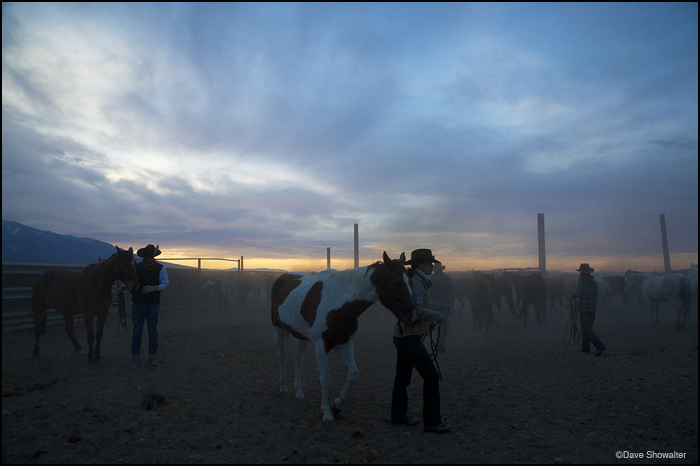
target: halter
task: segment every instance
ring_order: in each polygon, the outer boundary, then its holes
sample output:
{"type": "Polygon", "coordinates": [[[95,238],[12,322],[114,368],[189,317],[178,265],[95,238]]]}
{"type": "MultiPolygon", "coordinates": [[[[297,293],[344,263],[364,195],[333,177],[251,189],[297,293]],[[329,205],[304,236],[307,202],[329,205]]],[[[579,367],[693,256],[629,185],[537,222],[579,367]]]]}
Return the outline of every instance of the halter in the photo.
{"type": "Polygon", "coordinates": [[[384,288],[384,286],[380,281],[375,287],[381,303],[387,307],[391,306],[395,308],[398,308],[404,311],[401,315],[397,317],[397,321],[400,335],[403,336],[401,321],[408,313],[412,313],[415,307],[415,304],[409,307],[402,304],[389,297],[384,288]]]}

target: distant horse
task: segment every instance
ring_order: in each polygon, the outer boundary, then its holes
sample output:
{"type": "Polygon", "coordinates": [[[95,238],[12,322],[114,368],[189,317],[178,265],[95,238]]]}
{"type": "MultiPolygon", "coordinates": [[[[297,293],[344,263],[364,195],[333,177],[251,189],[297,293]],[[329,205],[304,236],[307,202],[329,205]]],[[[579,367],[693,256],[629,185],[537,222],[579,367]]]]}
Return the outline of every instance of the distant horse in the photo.
{"type": "Polygon", "coordinates": [[[207,303],[213,293],[216,298],[219,308],[227,307],[226,289],[224,283],[218,280],[207,280],[202,287],[201,293],[203,302],[207,303]]]}
{"type": "Polygon", "coordinates": [[[564,306],[563,301],[575,292],[577,286],[575,277],[570,274],[557,274],[559,275],[548,276],[545,280],[547,292],[547,296],[550,306],[553,311],[556,311],[555,303],[559,303],[559,308],[558,315],[561,316],[563,312],[564,306]]]}
{"type": "Polygon", "coordinates": [[[511,316],[516,315],[513,299],[513,285],[507,278],[502,276],[494,276],[494,304],[498,310],[498,314],[500,315],[501,307],[501,300],[504,296],[511,316]]]}
{"type": "Polygon", "coordinates": [[[652,322],[652,326],[659,326],[659,320],[658,316],[659,306],[659,302],[669,302],[673,303],[677,311],[676,324],[676,329],[684,329],[689,317],[691,297],[691,288],[689,278],[679,273],[670,273],[661,277],[654,274],[645,273],[641,274],[629,274],[625,291],[629,291],[637,286],[640,287],[642,296],[644,300],[651,312],[652,322]]]}
{"type": "Polygon", "coordinates": [[[467,297],[470,303],[472,312],[473,324],[472,331],[481,328],[484,334],[490,329],[491,325],[495,323],[493,316],[492,310],[494,299],[494,290],[495,280],[493,275],[475,271],[472,275],[467,288],[467,297]]]}
{"type": "Polygon", "coordinates": [[[520,317],[523,317],[524,322],[524,326],[526,326],[527,315],[530,304],[533,305],[538,327],[545,322],[545,313],[547,298],[547,287],[544,278],[538,273],[532,274],[528,276],[524,276],[509,272],[505,272],[502,274],[512,282],[516,290],[518,297],[518,301],[522,303],[520,307],[520,317]]]}
{"type": "Polygon", "coordinates": [[[352,340],[358,328],[358,317],[377,300],[393,313],[403,328],[415,324],[417,318],[408,276],[405,267],[405,254],[401,254],[400,259],[392,261],[384,251],[383,260],[368,266],[342,271],[326,270],[315,275],[299,273],[288,273],[281,276],[274,282],[271,295],[271,315],[280,369],[280,394],[288,393],[284,368],[286,342],[290,333],[298,339],[295,360],[295,380],[296,398],[303,398],[301,371],[304,354],[309,341],[313,342],[319,370],[322,398],[321,408],[324,422],[332,422],[348,398],[351,389],[359,374],[354,358],[354,352],[352,340]],[[329,352],[335,351],[347,369],[347,382],[331,408],[328,400],[330,385],[329,352]]]}
{"type": "Polygon", "coordinates": [[[461,316],[464,306],[464,297],[466,296],[470,279],[470,277],[461,277],[454,280],[457,287],[457,292],[455,298],[460,302],[460,306],[458,312],[461,316]]]}
{"type": "Polygon", "coordinates": [[[607,304],[615,296],[620,296],[624,308],[627,309],[628,303],[628,295],[625,291],[626,281],[624,276],[620,275],[607,275],[603,277],[603,282],[607,284],[607,286],[602,288],[599,285],[599,290],[604,290],[603,303],[607,304]]]}
{"type": "Polygon", "coordinates": [[[698,304],[698,264],[692,264],[687,273],[687,275],[690,283],[692,300],[697,308],[698,304]]]}
{"type": "Polygon", "coordinates": [[[79,273],[57,269],[50,269],[39,276],[32,290],[32,310],[34,317],[36,340],[34,348],[34,356],[39,356],[39,340],[45,329],[47,309],[53,308],[64,316],[65,328],[74,346],[76,353],[83,352],[74,334],[74,315],[84,314],[89,349],[88,354],[89,363],[101,360],[100,349],[104,326],[112,300],[112,285],[117,280],[121,280],[133,294],[139,285],[135,269],[132,247],[127,251],[117,248],[117,252],[103,262],[89,265],[79,273]],[[93,318],[97,316],[97,331],[95,336],[93,329],[93,318]],[[92,347],[96,337],[96,345],[92,347]]]}

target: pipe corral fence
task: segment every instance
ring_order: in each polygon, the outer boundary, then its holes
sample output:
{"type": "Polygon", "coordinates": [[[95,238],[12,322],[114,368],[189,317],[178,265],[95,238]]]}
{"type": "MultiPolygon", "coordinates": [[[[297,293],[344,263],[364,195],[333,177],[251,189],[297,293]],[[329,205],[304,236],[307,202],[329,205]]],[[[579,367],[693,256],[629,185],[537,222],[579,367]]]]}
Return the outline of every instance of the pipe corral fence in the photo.
{"type": "MultiPolygon", "coordinates": [[[[242,268],[243,259],[206,258],[159,258],[158,262],[164,262],[171,285],[161,296],[161,309],[166,309],[188,306],[202,305],[202,287],[207,281],[212,280],[223,274],[227,278],[229,283],[226,288],[232,305],[239,303],[241,290],[248,294],[256,284],[261,284],[270,277],[276,277],[280,273],[251,271],[245,273],[242,268]],[[236,262],[238,267],[229,269],[201,269],[201,261],[236,262]],[[167,264],[168,260],[197,261],[198,267],[178,267],[174,264],[167,264]]],[[[87,265],[43,264],[2,263],[2,330],[33,328],[34,324],[31,309],[31,295],[33,286],[39,275],[49,269],[58,269],[76,272],[83,270],[87,265]]],[[[64,323],[63,316],[51,308],[47,313],[48,325],[64,323]]],[[[112,305],[110,308],[109,319],[116,318],[118,314],[118,293],[114,292],[112,305]]],[[[129,292],[124,290],[125,304],[130,309],[131,300],[129,292]]],[[[76,323],[84,321],[79,314],[75,319],[76,323]]],[[[255,299],[261,299],[262,293],[255,299]]]]}

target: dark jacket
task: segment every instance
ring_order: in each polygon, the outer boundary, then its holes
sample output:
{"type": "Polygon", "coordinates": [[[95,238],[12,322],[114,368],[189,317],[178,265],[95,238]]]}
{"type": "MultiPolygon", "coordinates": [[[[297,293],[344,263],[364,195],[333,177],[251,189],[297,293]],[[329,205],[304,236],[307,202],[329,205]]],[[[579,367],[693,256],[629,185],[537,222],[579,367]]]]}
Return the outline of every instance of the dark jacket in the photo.
{"type": "Polygon", "coordinates": [[[146,267],[143,262],[137,263],[136,266],[136,272],[139,280],[140,286],[132,296],[132,302],[146,304],[160,303],[161,291],[156,291],[146,294],[142,293],[142,287],[147,285],[154,286],[160,285],[160,272],[164,265],[154,261],[150,266],[146,267]]]}

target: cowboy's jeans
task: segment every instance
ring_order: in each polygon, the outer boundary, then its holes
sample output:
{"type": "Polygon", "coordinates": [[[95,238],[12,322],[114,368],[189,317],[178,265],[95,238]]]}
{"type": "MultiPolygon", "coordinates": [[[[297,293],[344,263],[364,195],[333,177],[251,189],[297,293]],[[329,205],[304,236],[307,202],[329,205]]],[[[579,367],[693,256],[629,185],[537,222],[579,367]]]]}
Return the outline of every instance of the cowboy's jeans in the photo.
{"type": "Polygon", "coordinates": [[[603,343],[592,330],[592,328],[595,318],[595,312],[580,312],[580,319],[582,343],[582,350],[588,352],[590,351],[590,342],[598,349],[605,348],[603,343]]]}
{"type": "Polygon", "coordinates": [[[132,362],[140,362],[140,357],[143,331],[144,327],[144,321],[148,323],[149,349],[149,359],[157,359],[158,341],[157,325],[158,321],[159,307],[158,303],[149,304],[139,303],[132,303],[132,318],[133,330],[131,356],[132,362]]]}
{"type": "Polygon", "coordinates": [[[407,388],[410,383],[413,369],[415,368],[424,380],[423,389],[423,425],[432,426],[441,424],[439,384],[439,375],[428,353],[419,336],[409,336],[404,338],[393,337],[394,344],[397,350],[396,372],[392,395],[391,418],[392,424],[400,423],[407,417],[408,401],[408,392],[407,388]]]}

